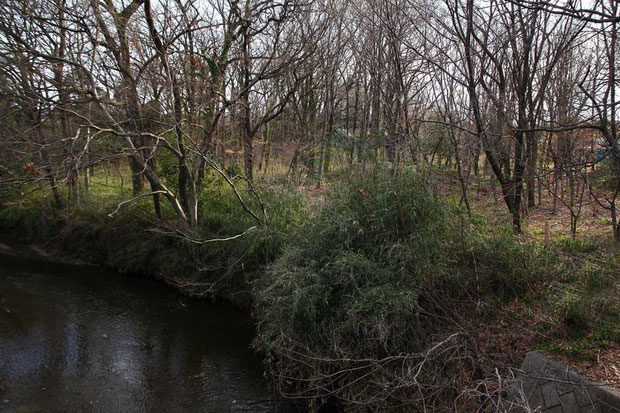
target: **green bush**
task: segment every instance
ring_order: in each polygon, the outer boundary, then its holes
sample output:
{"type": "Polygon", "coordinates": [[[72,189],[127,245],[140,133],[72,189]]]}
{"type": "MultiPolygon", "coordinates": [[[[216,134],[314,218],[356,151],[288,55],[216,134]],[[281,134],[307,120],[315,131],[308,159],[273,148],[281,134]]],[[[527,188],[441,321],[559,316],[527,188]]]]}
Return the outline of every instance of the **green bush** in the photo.
{"type": "MultiPolygon", "coordinates": [[[[382,324],[381,319],[386,315],[385,304],[393,303],[394,307],[402,307],[399,316],[404,318],[408,324],[415,325],[418,311],[417,299],[421,284],[448,277],[450,267],[457,260],[455,247],[456,237],[452,234],[450,218],[441,199],[434,194],[425,177],[407,172],[392,176],[379,170],[365,176],[356,175],[346,184],[334,189],[319,212],[306,221],[294,238],[294,242],[255,285],[256,309],[260,319],[270,320],[264,327],[275,326],[277,331],[282,327],[292,335],[318,337],[321,329],[334,322],[343,323],[354,315],[365,316],[369,324],[382,324]]],[[[344,343],[364,329],[362,324],[350,325],[354,331],[340,328],[337,332],[344,343]]],[[[394,337],[380,329],[373,335],[387,347],[391,345],[387,337],[394,337]]],[[[396,312],[387,311],[387,317],[397,316],[396,312]]]]}
{"type": "Polygon", "coordinates": [[[599,162],[594,173],[593,180],[593,184],[592,182],[594,188],[603,188],[609,190],[615,190],[616,184],[616,175],[614,169],[613,162],[610,156],[606,156],[601,162],[599,162]]]}
{"type": "Polygon", "coordinates": [[[561,256],[560,264],[553,277],[555,282],[548,298],[552,312],[561,322],[569,336],[574,337],[597,333],[615,323],[616,335],[620,334],[620,325],[618,319],[620,311],[620,259],[614,245],[609,244],[613,241],[594,238],[586,238],[575,240],[568,238],[555,239],[551,246],[552,250],[557,256],[561,256]]]}
{"type": "Polygon", "coordinates": [[[492,292],[498,299],[505,299],[514,298],[534,289],[540,283],[551,279],[557,269],[558,261],[557,256],[551,254],[539,244],[522,241],[510,233],[510,229],[504,229],[482,225],[471,228],[467,236],[467,251],[465,258],[468,267],[473,273],[465,281],[469,284],[474,283],[477,291],[492,292]]]}
{"type": "MultiPolygon", "coordinates": [[[[440,315],[442,304],[472,296],[488,296],[505,299],[532,288],[539,279],[544,253],[540,247],[520,242],[509,234],[484,225],[471,226],[453,204],[439,196],[429,175],[406,170],[395,173],[378,169],[364,174],[355,174],[328,194],[324,205],[308,218],[291,237],[291,244],[263,275],[253,283],[254,313],[258,323],[257,347],[267,354],[267,367],[275,378],[287,377],[280,384],[317,400],[327,394],[335,394],[344,399],[377,407],[372,395],[385,393],[383,386],[396,386],[410,363],[374,369],[357,365],[363,361],[388,359],[404,354],[415,354],[452,329],[440,315]]],[[[393,391],[390,398],[404,397],[400,391],[393,391]]],[[[438,379],[429,373],[427,380],[438,379]]]]}

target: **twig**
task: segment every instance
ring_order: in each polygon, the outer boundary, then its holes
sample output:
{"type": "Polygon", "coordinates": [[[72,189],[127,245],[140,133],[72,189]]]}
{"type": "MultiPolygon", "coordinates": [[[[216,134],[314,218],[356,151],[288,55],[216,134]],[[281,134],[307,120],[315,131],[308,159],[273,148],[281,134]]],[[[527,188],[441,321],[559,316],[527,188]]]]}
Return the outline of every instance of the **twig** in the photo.
{"type": "Polygon", "coordinates": [[[120,209],[123,205],[130,203],[141,198],[147,197],[156,194],[164,194],[168,193],[166,191],[158,190],[159,191],[154,191],[149,193],[143,194],[141,194],[128,200],[120,202],[114,211],[108,214],[109,217],[113,217],[120,209]]]}

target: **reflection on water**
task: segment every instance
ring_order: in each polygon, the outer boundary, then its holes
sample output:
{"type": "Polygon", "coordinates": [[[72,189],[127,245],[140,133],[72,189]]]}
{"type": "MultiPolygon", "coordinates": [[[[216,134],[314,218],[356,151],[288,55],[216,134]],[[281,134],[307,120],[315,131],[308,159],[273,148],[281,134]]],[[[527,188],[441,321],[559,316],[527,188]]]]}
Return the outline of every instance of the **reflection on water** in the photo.
{"type": "Polygon", "coordinates": [[[260,363],[249,349],[253,331],[250,321],[240,313],[226,306],[214,305],[184,297],[155,281],[120,275],[97,268],[54,265],[0,255],[0,411],[47,412],[58,411],[147,412],[201,411],[212,412],[241,411],[273,411],[273,405],[263,383],[260,363]]]}

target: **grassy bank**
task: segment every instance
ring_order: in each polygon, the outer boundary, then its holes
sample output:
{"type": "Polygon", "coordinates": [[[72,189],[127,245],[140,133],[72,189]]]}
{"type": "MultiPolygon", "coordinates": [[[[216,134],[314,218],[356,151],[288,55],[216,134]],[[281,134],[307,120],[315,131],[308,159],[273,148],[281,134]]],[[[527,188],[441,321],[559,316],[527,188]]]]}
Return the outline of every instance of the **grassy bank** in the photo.
{"type": "Polygon", "coordinates": [[[93,191],[87,200],[59,211],[48,207],[46,199],[28,195],[2,206],[0,221],[5,230],[33,241],[49,240],[52,245],[81,258],[120,270],[158,277],[190,294],[227,300],[250,309],[257,324],[256,348],[263,353],[271,382],[285,396],[307,399],[312,407],[336,402],[357,411],[369,407],[411,410],[412,406],[441,410],[448,405],[467,411],[485,406],[500,395],[504,388],[497,377],[510,378],[509,367],[519,364],[525,351],[536,347],[577,362],[616,349],[620,340],[619,259],[611,240],[556,238],[544,244],[526,236],[514,236],[509,228],[490,224],[486,215],[475,211],[470,218],[458,205],[458,200],[439,191],[434,178],[425,172],[376,170],[344,176],[315,201],[295,190],[272,186],[260,189],[269,217],[269,227],[259,229],[223,183],[213,178],[205,188],[199,208],[203,218],[199,228],[192,231],[173,220],[170,211],[164,211],[165,220],[153,220],[149,198],[124,206],[110,218],[124,194],[93,191]]]}
{"type": "MultiPolygon", "coordinates": [[[[224,181],[211,177],[202,192],[199,207],[202,219],[199,228],[190,228],[178,222],[166,203],[162,201],[163,219],[154,218],[151,197],[146,197],[127,204],[120,204],[131,197],[131,188],[124,188],[115,179],[96,176],[91,179],[91,192],[78,203],[71,203],[61,210],[54,208],[45,192],[32,188],[25,188],[21,195],[9,194],[0,209],[0,231],[22,241],[42,243],[86,261],[106,266],[121,272],[138,274],[158,278],[178,288],[185,293],[215,300],[225,300],[247,310],[251,305],[249,281],[278,256],[287,236],[306,214],[306,206],[304,195],[284,189],[260,191],[262,198],[269,206],[270,228],[259,228],[251,216],[242,210],[236,198],[224,181]]],[[[257,201],[246,191],[241,191],[249,207],[258,210],[257,201]]]]}

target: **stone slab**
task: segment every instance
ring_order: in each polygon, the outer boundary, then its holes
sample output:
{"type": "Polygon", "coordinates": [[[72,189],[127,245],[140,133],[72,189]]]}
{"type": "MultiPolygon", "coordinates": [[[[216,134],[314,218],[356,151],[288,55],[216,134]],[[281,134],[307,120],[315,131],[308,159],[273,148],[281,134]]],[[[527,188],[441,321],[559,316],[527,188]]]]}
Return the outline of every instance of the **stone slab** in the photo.
{"type": "Polygon", "coordinates": [[[528,353],[523,362],[517,378],[516,388],[525,390],[530,411],[534,411],[542,413],[620,413],[620,394],[601,384],[591,382],[562,363],[551,359],[537,352],[533,351],[528,353]]]}

